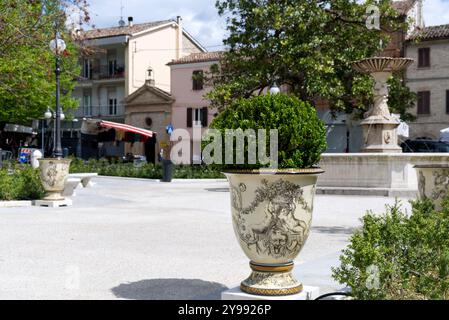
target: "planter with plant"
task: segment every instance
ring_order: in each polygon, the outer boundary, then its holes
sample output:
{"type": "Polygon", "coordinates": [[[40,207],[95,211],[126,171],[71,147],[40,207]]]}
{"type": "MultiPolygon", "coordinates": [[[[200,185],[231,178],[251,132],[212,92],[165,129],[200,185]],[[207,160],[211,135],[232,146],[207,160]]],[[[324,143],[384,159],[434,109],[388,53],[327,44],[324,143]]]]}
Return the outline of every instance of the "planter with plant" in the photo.
{"type": "MultiPolygon", "coordinates": [[[[311,105],[292,96],[278,94],[242,99],[234,102],[215,118],[211,125],[211,129],[215,129],[224,137],[231,130],[263,130],[269,137],[269,130],[278,129],[278,154],[276,168],[269,164],[263,164],[258,160],[253,164],[229,165],[220,165],[230,184],[232,218],[235,233],[242,249],[250,260],[251,275],[241,283],[241,290],[251,294],[272,296],[295,294],[302,291],[302,284],[292,276],[293,262],[305,244],[310,231],[317,178],[324,171],[314,166],[319,162],[321,153],[326,149],[325,128],[311,105]]],[[[233,143],[233,155],[242,148],[233,143]]],[[[247,140],[244,145],[245,155],[250,148],[247,140]]],[[[270,141],[266,141],[265,150],[270,150],[270,141]]],[[[260,156],[260,140],[259,145],[258,156],[260,156]]],[[[223,152],[229,152],[225,147],[223,152]]]]}

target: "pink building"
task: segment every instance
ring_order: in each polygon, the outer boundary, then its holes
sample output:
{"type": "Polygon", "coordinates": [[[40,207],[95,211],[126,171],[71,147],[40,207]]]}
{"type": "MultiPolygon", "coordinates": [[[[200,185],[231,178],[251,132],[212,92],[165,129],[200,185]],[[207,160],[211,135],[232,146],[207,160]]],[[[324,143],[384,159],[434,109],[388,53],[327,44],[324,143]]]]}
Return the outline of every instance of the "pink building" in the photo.
{"type": "Polygon", "coordinates": [[[194,141],[193,132],[193,127],[200,127],[203,133],[207,129],[217,112],[216,110],[209,108],[209,103],[203,96],[213,88],[208,86],[194,75],[208,72],[211,66],[219,63],[222,52],[208,52],[206,53],[194,53],[168,63],[171,69],[171,95],[175,101],[172,103],[172,124],[175,129],[184,129],[189,132],[191,139],[191,156],[192,160],[197,160],[201,159],[201,154],[199,147],[198,141],[194,141]]]}

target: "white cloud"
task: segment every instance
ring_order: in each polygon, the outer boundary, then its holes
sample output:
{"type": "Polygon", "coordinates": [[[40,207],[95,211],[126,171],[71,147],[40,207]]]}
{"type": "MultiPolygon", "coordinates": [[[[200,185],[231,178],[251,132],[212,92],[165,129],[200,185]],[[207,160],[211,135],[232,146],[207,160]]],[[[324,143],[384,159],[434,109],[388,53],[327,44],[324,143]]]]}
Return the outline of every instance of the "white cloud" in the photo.
{"type": "MultiPolygon", "coordinates": [[[[183,17],[184,23],[184,28],[203,44],[209,51],[218,50],[226,33],[225,28],[225,21],[218,16],[215,6],[215,0],[122,0],[124,8],[123,13],[125,22],[128,16],[133,16],[135,23],[170,19],[174,19],[179,15],[183,17]]],[[[117,25],[120,18],[120,14],[121,0],[90,0],[92,23],[97,27],[108,27],[117,25]]],[[[449,24],[449,0],[424,0],[424,12],[426,25],[430,25],[449,24]]]]}
{"type": "MultiPolygon", "coordinates": [[[[215,0],[122,0],[123,4],[123,17],[126,22],[128,16],[133,16],[135,23],[139,23],[153,21],[171,19],[176,19],[176,16],[182,16],[184,24],[184,28],[196,38],[202,45],[206,46],[209,51],[219,50],[225,34],[225,25],[224,20],[219,17],[215,5],[215,0]]],[[[90,0],[91,23],[98,27],[108,27],[117,25],[120,18],[121,0],[90,0]]]]}
{"type": "Polygon", "coordinates": [[[424,16],[425,22],[427,26],[446,24],[449,24],[449,0],[424,0],[424,16]]]}

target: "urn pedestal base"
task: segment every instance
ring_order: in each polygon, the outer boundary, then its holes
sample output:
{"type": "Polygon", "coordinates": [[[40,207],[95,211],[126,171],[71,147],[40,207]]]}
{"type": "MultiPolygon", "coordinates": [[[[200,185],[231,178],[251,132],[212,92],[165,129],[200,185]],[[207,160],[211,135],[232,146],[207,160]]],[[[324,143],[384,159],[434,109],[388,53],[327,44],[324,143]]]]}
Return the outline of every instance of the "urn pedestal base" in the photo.
{"type": "Polygon", "coordinates": [[[361,122],[363,128],[365,145],[362,151],[365,153],[402,153],[402,148],[398,145],[397,128],[400,124],[398,121],[386,116],[372,116],[361,122]]]}
{"type": "Polygon", "coordinates": [[[56,208],[63,207],[67,207],[72,206],[72,200],[70,199],[66,199],[62,200],[38,200],[34,201],[33,205],[36,206],[43,207],[56,208]]]}
{"type": "Polygon", "coordinates": [[[255,295],[274,296],[280,296],[291,295],[301,293],[303,289],[303,285],[294,278],[292,272],[294,265],[293,263],[275,266],[259,265],[251,262],[250,266],[253,271],[249,277],[241,283],[240,289],[244,292],[255,295]]]}
{"type": "Polygon", "coordinates": [[[302,292],[293,295],[281,296],[270,296],[254,295],[246,293],[241,291],[240,287],[236,287],[222,292],[221,296],[221,300],[225,300],[228,301],[232,300],[237,301],[277,301],[277,300],[284,301],[288,300],[291,301],[297,301],[314,300],[320,296],[320,288],[318,287],[309,286],[305,285],[302,292]]]}
{"type": "Polygon", "coordinates": [[[64,201],[65,199],[60,191],[52,192],[54,191],[47,191],[45,197],[44,196],[43,200],[48,201],[64,201]]]}

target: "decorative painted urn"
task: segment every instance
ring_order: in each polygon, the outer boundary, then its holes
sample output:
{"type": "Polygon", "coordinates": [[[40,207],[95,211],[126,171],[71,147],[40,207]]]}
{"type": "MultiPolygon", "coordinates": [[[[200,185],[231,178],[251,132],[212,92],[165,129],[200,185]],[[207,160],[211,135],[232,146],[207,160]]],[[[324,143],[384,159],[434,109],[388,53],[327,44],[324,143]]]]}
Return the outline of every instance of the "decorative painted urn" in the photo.
{"type": "Polygon", "coordinates": [[[262,169],[251,171],[237,171],[225,173],[230,185],[232,218],[234,230],[239,243],[245,254],[250,259],[251,275],[241,283],[241,290],[249,294],[273,296],[297,294],[301,292],[303,288],[302,284],[293,276],[294,259],[298,256],[308,237],[311,226],[314,198],[318,175],[325,171],[318,169],[312,168],[310,169],[282,169],[278,170],[262,169]]]}
{"type": "Polygon", "coordinates": [[[442,202],[449,193],[449,165],[442,165],[433,164],[429,165],[418,165],[414,167],[417,171],[418,179],[418,183],[419,197],[421,200],[428,199],[432,200],[435,205],[435,209],[439,211],[442,209],[442,202]]]}
{"type": "Polygon", "coordinates": [[[60,201],[65,199],[62,195],[69,172],[70,165],[71,159],[51,158],[45,159],[39,159],[40,175],[41,180],[46,194],[44,200],[51,201],[60,201]]]}

